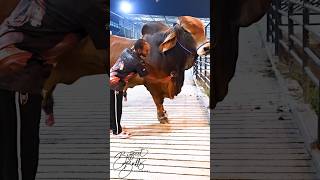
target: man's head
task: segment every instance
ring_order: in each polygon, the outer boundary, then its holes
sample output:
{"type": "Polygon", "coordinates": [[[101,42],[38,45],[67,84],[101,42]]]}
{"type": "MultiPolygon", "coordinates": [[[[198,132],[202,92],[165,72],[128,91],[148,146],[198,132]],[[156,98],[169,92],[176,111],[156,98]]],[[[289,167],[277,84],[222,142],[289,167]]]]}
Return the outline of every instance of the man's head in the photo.
{"type": "Polygon", "coordinates": [[[150,48],[151,48],[149,43],[143,39],[139,39],[135,42],[134,47],[134,49],[139,57],[143,59],[145,59],[148,54],[150,53],[150,48]]]}

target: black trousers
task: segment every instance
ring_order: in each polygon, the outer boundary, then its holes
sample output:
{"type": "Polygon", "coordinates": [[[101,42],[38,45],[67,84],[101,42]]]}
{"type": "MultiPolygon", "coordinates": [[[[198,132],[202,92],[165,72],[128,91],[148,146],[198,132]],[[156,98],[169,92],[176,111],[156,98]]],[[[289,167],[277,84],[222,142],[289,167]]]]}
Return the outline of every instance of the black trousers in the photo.
{"type": "Polygon", "coordinates": [[[117,92],[113,90],[110,90],[110,125],[113,132],[113,134],[118,134],[122,132],[122,128],[120,122],[121,122],[122,110],[123,92],[117,92]]]}
{"type": "Polygon", "coordinates": [[[41,116],[41,103],[42,99],[41,95],[23,95],[12,91],[0,90],[0,180],[18,180],[20,176],[24,180],[34,180],[36,176],[39,156],[39,127],[41,116]]]}

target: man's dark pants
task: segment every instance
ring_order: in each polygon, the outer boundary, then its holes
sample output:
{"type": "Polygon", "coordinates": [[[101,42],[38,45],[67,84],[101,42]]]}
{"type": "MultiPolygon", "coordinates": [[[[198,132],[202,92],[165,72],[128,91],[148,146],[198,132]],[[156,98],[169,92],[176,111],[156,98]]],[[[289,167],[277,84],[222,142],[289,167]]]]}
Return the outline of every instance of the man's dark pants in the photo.
{"type": "Polygon", "coordinates": [[[28,94],[28,96],[24,96],[26,101],[21,102],[19,98],[19,93],[0,89],[0,160],[0,180],[17,180],[19,175],[18,164],[18,159],[22,159],[20,165],[21,165],[22,179],[25,180],[34,180],[36,175],[39,157],[39,127],[41,116],[41,103],[42,99],[41,95],[34,95],[28,94]],[[20,150],[20,158],[18,158],[17,152],[20,150]],[[20,140],[17,139],[19,133],[20,140]],[[20,112],[16,111],[20,108],[20,112]],[[18,141],[22,142],[19,145],[18,141]],[[18,120],[20,115],[20,121],[18,120]],[[18,130],[20,126],[20,132],[18,130]]]}
{"type": "Polygon", "coordinates": [[[117,92],[113,90],[110,90],[110,125],[113,132],[113,134],[118,134],[122,132],[122,128],[120,124],[121,120],[122,112],[122,108],[123,94],[122,90],[121,92],[117,92]]]}

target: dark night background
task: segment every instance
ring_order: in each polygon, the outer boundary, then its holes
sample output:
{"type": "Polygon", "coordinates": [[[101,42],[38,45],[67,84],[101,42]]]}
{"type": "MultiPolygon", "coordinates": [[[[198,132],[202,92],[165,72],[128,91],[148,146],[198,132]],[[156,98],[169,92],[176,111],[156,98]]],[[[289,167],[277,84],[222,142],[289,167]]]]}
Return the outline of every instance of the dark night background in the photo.
{"type": "MultiPolygon", "coordinates": [[[[127,2],[131,3],[133,7],[131,14],[143,14],[156,15],[177,16],[190,15],[196,17],[201,17],[206,18],[210,17],[210,7],[209,9],[210,0],[196,0],[198,1],[192,0],[158,0],[158,2],[155,1],[157,0],[127,0],[127,2]]],[[[110,10],[117,13],[121,13],[119,8],[120,4],[123,1],[119,0],[111,0],[110,3],[110,10]]]]}

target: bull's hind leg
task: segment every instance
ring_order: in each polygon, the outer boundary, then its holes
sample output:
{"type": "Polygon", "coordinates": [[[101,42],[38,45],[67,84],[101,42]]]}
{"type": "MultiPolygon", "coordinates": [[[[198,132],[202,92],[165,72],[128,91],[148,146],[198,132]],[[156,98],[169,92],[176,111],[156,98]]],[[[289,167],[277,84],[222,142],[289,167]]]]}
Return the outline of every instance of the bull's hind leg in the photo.
{"type": "Polygon", "coordinates": [[[160,96],[152,95],[152,96],[157,108],[157,115],[158,119],[161,124],[167,124],[169,123],[166,111],[165,111],[163,106],[164,98],[160,96]]]}

